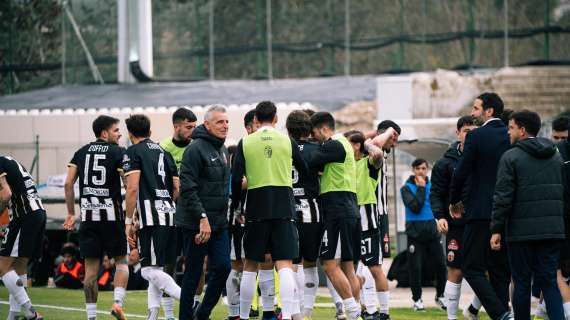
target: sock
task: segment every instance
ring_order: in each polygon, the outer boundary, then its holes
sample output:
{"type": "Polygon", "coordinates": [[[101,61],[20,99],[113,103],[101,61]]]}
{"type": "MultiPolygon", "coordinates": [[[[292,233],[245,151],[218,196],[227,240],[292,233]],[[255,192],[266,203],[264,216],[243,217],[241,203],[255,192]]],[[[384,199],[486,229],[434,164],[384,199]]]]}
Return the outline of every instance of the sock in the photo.
{"type": "Polygon", "coordinates": [[[114,290],[114,302],[121,306],[122,307],[123,305],[124,299],[126,292],[125,288],[119,287],[115,287],[114,290]]]}
{"type": "Polygon", "coordinates": [[[18,304],[24,307],[26,316],[28,317],[32,317],[35,315],[35,311],[32,306],[29,298],[24,288],[24,284],[21,279],[14,270],[11,270],[2,277],[2,282],[3,280],[5,286],[18,304]]]}
{"type": "Polygon", "coordinates": [[[447,301],[447,313],[448,319],[457,319],[457,312],[459,304],[459,300],[461,291],[461,283],[457,284],[447,280],[445,288],[444,295],[447,301]]]}
{"type": "Polygon", "coordinates": [[[241,283],[240,288],[240,319],[249,319],[249,314],[254,293],[256,289],[256,281],[257,273],[253,272],[243,271],[241,283]]]}
{"type": "Polygon", "coordinates": [[[155,308],[150,308],[148,309],[148,313],[147,320],[158,320],[159,312],[159,307],[153,307],[155,308]]]}
{"type": "Polygon", "coordinates": [[[365,281],[362,287],[361,295],[361,299],[365,307],[368,314],[373,314],[378,311],[377,304],[378,306],[377,293],[374,279],[368,267],[364,266],[361,271],[361,275],[364,277],[365,281]]]}
{"type": "Polygon", "coordinates": [[[282,304],[282,319],[291,319],[292,315],[301,313],[300,312],[299,304],[295,301],[296,292],[296,286],[295,275],[292,269],[288,268],[283,268],[278,271],[279,277],[281,302],[282,304]]]}
{"type": "Polygon", "coordinates": [[[310,318],[312,316],[312,312],[314,305],[317,293],[318,287],[318,280],[319,282],[317,266],[310,268],[305,268],[304,270],[305,278],[305,282],[303,290],[303,312],[305,316],[310,318]]]}
{"type": "Polygon", "coordinates": [[[171,297],[167,295],[163,294],[161,298],[161,303],[163,310],[165,319],[166,318],[174,318],[174,298],[171,297]]]}
{"type": "Polygon", "coordinates": [[[141,269],[141,276],[145,279],[154,284],[160,291],[164,292],[177,300],[180,300],[180,295],[181,289],[176,283],[172,277],[163,271],[161,267],[145,267],[141,269]]]}
{"type": "Polygon", "coordinates": [[[297,265],[298,268],[295,275],[296,283],[296,300],[299,307],[301,311],[304,308],[303,303],[304,293],[305,275],[302,265],[297,265]]]}
{"type": "MultiPolygon", "coordinates": [[[[11,317],[17,317],[19,314],[21,309],[21,305],[17,302],[13,295],[14,294],[9,294],[9,301],[11,317]]],[[[24,274],[19,276],[19,277],[23,284],[25,290],[26,287],[27,289],[27,274],[24,274]]]]}
{"type": "Polygon", "coordinates": [[[482,306],[481,302],[477,296],[474,296],[474,297],[469,307],[469,310],[472,314],[477,315],[482,306]]]}
{"type": "Polygon", "coordinates": [[[390,292],[388,291],[381,291],[377,292],[377,298],[379,302],[379,312],[385,314],[389,314],[389,306],[390,292]]]}
{"type": "Polygon", "coordinates": [[[351,298],[345,299],[344,298],[343,303],[347,312],[349,319],[350,320],[354,320],[361,316],[361,309],[359,305],[352,296],[351,298]]]}
{"type": "Polygon", "coordinates": [[[232,269],[226,281],[226,288],[228,303],[228,316],[231,317],[239,316],[240,294],[239,296],[240,286],[240,280],[241,274],[237,271],[232,269]]]}
{"type": "Polygon", "coordinates": [[[147,297],[148,309],[151,310],[155,308],[158,309],[160,308],[160,303],[162,295],[162,293],[160,289],[153,283],[149,281],[149,285],[147,289],[147,297]]]}
{"type": "Polygon", "coordinates": [[[563,304],[564,313],[565,315],[565,319],[570,319],[570,302],[567,302],[563,304]]]}
{"type": "Polygon", "coordinates": [[[261,290],[261,303],[263,307],[262,310],[265,311],[274,311],[275,287],[274,274],[273,269],[269,270],[259,270],[258,277],[260,292],[261,290]]]}
{"type": "Polygon", "coordinates": [[[86,308],[87,318],[88,320],[95,319],[96,319],[97,313],[97,304],[95,303],[86,303],[86,308]]]}
{"type": "Polygon", "coordinates": [[[200,298],[201,300],[201,295],[197,295],[199,294],[195,295],[194,296],[194,303],[199,303],[201,302],[200,298]]]}
{"type": "Polygon", "coordinates": [[[343,301],[339,294],[337,292],[329,278],[327,276],[327,286],[331,295],[332,298],[335,304],[343,301]]]}

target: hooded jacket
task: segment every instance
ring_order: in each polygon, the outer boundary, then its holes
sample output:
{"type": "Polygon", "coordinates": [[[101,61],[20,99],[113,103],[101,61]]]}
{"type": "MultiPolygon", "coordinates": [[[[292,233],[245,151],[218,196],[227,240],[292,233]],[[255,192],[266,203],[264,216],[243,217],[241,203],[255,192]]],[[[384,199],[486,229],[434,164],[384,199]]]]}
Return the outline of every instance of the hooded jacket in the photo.
{"type": "Polygon", "coordinates": [[[193,140],[184,153],[180,171],[180,191],[175,218],[175,225],[198,231],[202,212],[206,214],[212,231],[223,229],[228,226],[227,214],[229,194],[229,159],[227,150],[224,144],[225,140],[220,139],[210,134],[202,124],[194,130],[192,136],[193,140]]]}
{"type": "Polygon", "coordinates": [[[491,233],[501,233],[505,232],[507,241],[511,242],[524,241],[558,239],[565,238],[563,189],[562,180],[562,160],[554,145],[550,140],[543,138],[530,138],[521,140],[514,144],[513,148],[504,153],[500,159],[494,195],[491,229],[491,233]]]}
{"type": "MultiPolygon", "coordinates": [[[[432,170],[431,179],[431,187],[430,200],[431,206],[434,216],[437,220],[445,218],[449,224],[455,226],[463,226],[465,222],[463,218],[459,219],[452,219],[449,213],[451,180],[453,176],[454,171],[461,156],[461,153],[459,149],[459,142],[454,142],[449,148],[441,159],[437,161],[432,170]]],[[[462,199],[466,198],[465,191],[462,199]]]]}

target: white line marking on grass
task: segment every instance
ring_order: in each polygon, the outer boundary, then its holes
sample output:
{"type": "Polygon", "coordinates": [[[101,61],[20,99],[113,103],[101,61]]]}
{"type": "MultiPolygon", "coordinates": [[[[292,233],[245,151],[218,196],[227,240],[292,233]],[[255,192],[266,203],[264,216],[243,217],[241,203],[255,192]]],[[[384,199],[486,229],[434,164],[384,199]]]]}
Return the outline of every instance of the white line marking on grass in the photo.
{"type": "MultiPolygon", "coordinates": [[[[51,309],[67,311],[86,312],[86,310],[85,309],[70,307],[65,307],[49,305],[37,304],[33,304],[34,307],[39,308],[51,309]]],[[[133,314],[126,313],[125,315],[128,317],[138,318],[142,318],[146,319],[147,318],[145,315],[141,315],[133,314]]],[[[110,311],[107,311],[97,310],[97,314],[101,314],[110,315],[110,311]]],[[[0,304],[9,305],[9,302],[5,301],[0,301],[0,304]]],[[[165,318],[160,318],[163,319],[165,318]]]]}

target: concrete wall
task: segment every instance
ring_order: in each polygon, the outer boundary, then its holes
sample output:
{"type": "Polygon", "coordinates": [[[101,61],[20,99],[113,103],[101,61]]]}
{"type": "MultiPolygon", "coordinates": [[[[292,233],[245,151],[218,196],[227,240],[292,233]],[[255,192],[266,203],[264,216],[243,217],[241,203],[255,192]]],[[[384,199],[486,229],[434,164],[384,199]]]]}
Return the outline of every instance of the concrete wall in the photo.
{"type": "MultiPolygon", "coordinates": [[[[7,154],[17,159],[28,169],[32,163],[35,153],[34,139],[38,134],[40,145],[40,183],[46,181],[47,177],[65,173],[67,164],[78,148],[94,139],[92,128],[92,122],[99,114],[109,114],[121,120],[121,131],[123,135],[120,142],[122,146],[127,146],[128,134],[123,120],[133,113],[145,113],[151,120],[152,139],[157,141],[172,135],[171,115],[178,107],[164,108],[142,108],[75,110],[30,111],[14,113],[6,113],[0,116],[0,154],[7,154]]],[[[227,105],[230,124],[230,128],[226,145],[236,144],[245,132],[243,125],[243,117],[248,110],[252,109],[255,105],[227,105]]],[[[285,120],[290,110],[304,108],[314,108],[308,104],[294,104],[278,104],[278,128],[284,130],[285,120]]],[[[207,109],[201,106],[191,107],[198,118],[198,123],[202,123],[204,114],[207,109]]]]}

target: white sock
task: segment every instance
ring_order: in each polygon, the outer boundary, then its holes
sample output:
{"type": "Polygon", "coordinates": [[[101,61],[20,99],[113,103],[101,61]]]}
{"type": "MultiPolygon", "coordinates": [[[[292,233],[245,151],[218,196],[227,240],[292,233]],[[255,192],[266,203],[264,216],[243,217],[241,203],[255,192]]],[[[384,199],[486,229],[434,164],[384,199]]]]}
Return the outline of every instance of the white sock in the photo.
{"type": "Polygon", "coordinates": [[[305,274],[302,265],[297,265],[297,270],[295,275],[296,283],[296,300],[300,308],[300,310],[303,310],[304,306],[303,305],[305,278],[305,274]]]}
{"type": "Polygon", "coordinates": [[[195,295],[194,296],[194,303],[200,303],[201,295],[197,294],[195,295]]]}
{"type": "Polygon", "coordinates": [[[299,314],[300,312],[299,306],[295,299],[296,293],[296,286],[295,275],[292,269],[288,268],[283,268],[278,271],[279,277],[281,302],[282,306],[282,315],[283,319],[291,319],[291,316],[295,314],[299,314]]]}
{"type": "Polygon", "coordinates": [[[174,316],[174,298],[170,297],[171,296],[162,295],[161,299],[161,303],[163,310],[165,318],[173,318],[174,316]]]}
{"type": "Polygon", "coordinates": [[[160,307],[155,307],[153,308],[149,308],[148,311],[148,315],[146,320],[158,320],[160,307]]]}
{"type": "Polygon", "coordinates": [[[471,307],[472,305],[475,309],[480,310],[482,306],[481,302],[477,296],[474,296],[474,297],[471,303],[471,307]]]}
{"type": "Polygon", "coordinates": [[[260,289],[261,295],[261,303],[263,307],[262,310],[265,311],[274,311],[275,288],[274,273],[273,269],[269,270],[259,270],[258,277],[258,284],[260,289]]]}
{"type": "Polygon", "coordinates": [[[375,285],[375,281],[368,267],[364,266],[361,271],[361,275],[364,277],[365,281],[362,287],[361,299],[364,303],[364,305],[368,314],[375,314],[378,310],[377,306],[378,304],[377,293],[375,285]]]}
{"type": "MultiPolygon", "coordinates": [[[[21,309],[21,306],[16,300],[12,294],[9,294],[9,296],[10,312],[14,312],[18,315],[21,309]]],[[[22,274],[24,275],[20,275],[19,277],[23,284],[25,290],[26,287],[27,289],[27,274],[22,274]]]]}
{"type": "Polygon", "coordinates": [[[361,310],[360,306],[355,300],[352,296],[351,298],[345,299],[343,301],[347,314],[348,314],[349,320],[354,320],[361,316],[361,310]]]}
{"type": "Polygon", "coordinates": [[[249,314],[254,294],[256,287],[256,281],[257,273],[253,272],[243,271],[241,283],[240,288],[240,319],[249,319],[249,314]]]}
{"type": "Polygon", "coordinates": [[[145,267],[141,269],[141,276],[148,281],[158,287],[160,291],[164,292],[177,300],[180,300],[180,295],[181,289],[176,283],[172,277],[163,271],[161,267],[145,267]]]}
{"type": "Polygon", "coordinates": [[[388,291],[379,291],[378,293],[377,291],[377,296],[379,303],[379,312],[385,314],[389,314],[389,308],[390,292],[388,291]]]}
{"type": "Polygon", "coordinates": [[[124,299],[126,292],[125,288],[121,287],[115,287],[114,290],[114,302],[116,303],[122,307],[123,305],[124,299]]]}
{"type": "Polygon", "coordinates": [[[162,291],[153,283],[149,281],[149,285],[147,289],[147,299],[148,309],[150,310],[155,309],[159,309],[162,295],[162,291]]]}
{"type": "Polygon", "coordinates": [[[457,312],[459,304],[459,300],[461,291],[461,283],[457,284],[447,280],[444,293],[445,298],[447,301],[447,313],[448,319],[457,319],[457,312]]]}
{"type": "Polygon", "coordinates": [[[2,282],[3,280],[5,286],[8,290],[10,294],[14,297],[15,301],[20,305],[24,305],[30,302],[30,300],[24,288],[24,284],[21,279],[14,270],[11,270],[2,277],[2,282]]]}
{"type": "Polygon", "coordinates": [[[95,319],[96,319],[97,313],[97,304],[95,303],[86,303],[86,308],[87,318],[88,320],[95,319]]]}
{"type": "Polygon", "coordinates": [[[240,284],[241,273],[237,271],[232,269],[226,281],[226,288],[228,303],[228,316],[231,317],[239,316],[240,304],[240,289],[239,282],[240,284]]]}
{"type": "Polygon", "coordinates": [[[335,304],[343,301],[342,299],[334,287],[332,283],[328,277],[326,277],[327,279],[327,286],[331,295],[332,298],[335,304]]]}
{"type": "Polygon", "coordinates": [[[304,316],[311,317],[317,293],[319,280],[317,267],[313,267],[309,268],[306,268],[303,270],[305,275],[305,282],[303,290],[303,310],[304,316]]]}
{"type": "Polygon", "coordinates": [[[566,302],[568,303],[564,303],[563,306],[565,317],[566,319],[570,319],[570,302],[566,302]]]}

